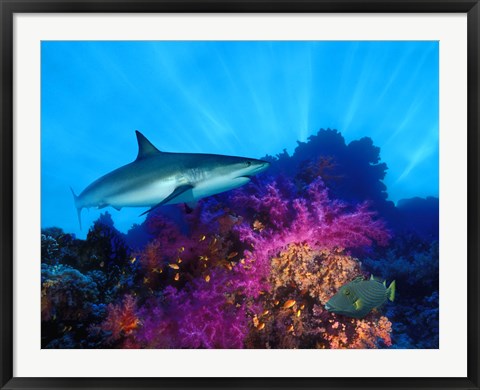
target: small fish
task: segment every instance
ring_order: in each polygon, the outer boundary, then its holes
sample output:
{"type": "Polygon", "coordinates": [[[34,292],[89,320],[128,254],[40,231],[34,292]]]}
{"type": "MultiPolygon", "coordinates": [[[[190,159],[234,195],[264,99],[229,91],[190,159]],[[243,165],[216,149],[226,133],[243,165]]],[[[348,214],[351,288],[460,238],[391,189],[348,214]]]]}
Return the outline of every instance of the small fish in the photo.
{"type": "Polygon", "coordinates": [[[256,326],[257,330],[261,330],[265,328],[265,323],[261,323],[263,322],[259,323],[257,327],[256,326]]]}
{"type": "Polygon", "coordinates": [[[180,258],[178,258],[177,261],[179,264],[182,263],[183,260],[180,258]]]}
{"type": "Polygon", "coordinates": [[[255,230],[262,231],[265,227],[260,221],[256,220],[255,220],[253,224],[254,231],[255,230]]]}
{"type": "Polygon", "coordinates": [[[185,247],[183,246],[179,248],[178,251],[179,252],[181,253],[182,252],[185,250],[185,247]]]}
{"type": "Polygon", "coordinates": [[[208,274],[205,278],[205,281],[208,283],[210,281],[210,277],[208,274]]]}
{"type": "Polygon", "coordinates": [[[134,257],[130,260],[131,264],[135,263],[136,259],[137,261],[136,257],[134,257]]]}
{"type": "Polygon", "coordinates": [[[296,314],[297,317],[300,317],[301,313],[301,310],[298,310],[296,314]]]}
{"type": "Polygon", "coordinates": [[[206,256],[199,256],[199,259],[204,261],[208,261],[208,257],[206,256]]]}
{"type": "Polygon", "coordinates": [[[228,261],[229,260],[237,256],[238,254],[238,252],[231,252],[227,257],[228,261]]]}
{"type": "Polygon", "coordinates": [[[265,310],[262,314],[264,316],[268,315],[269,314],[269,310],[265,310]]]}
{"type": "Polygon", "coordinates": [[[199,240],[199,242],[201,242],[205,240],[206,238],[206,236],[204,235],[202,235],[199,240]]]}
{"type": "Polygon", "coordinates": [[[295,326],[291,325],[287,328],[287,332],[293,332],[294,328],[294,327],[295,326]]]}
{"type": "Polygon", "coordinates": [[[178,281],[180,276],[179,273],[177,273],[174,278],[175,281],[178,281]]]}
{"type": "Polygon", "coordinates": [[[179,265],[177,264],[171,263],[173,264],[169,264],[169,267],[173,269],[177,270],[179,269],[179,265]]]}
{"type": "Polygon", "coordinates": [[[382,305],[388,300],[393,301],[395,297],[395,292],[396,286],[393,280],[387,289],[386,284],[372,277],[368,280],[364,280],[363,277],[359,277],[341,287],[337,293],[325,304],[325,308],[331,312],[355,318],[363,318],[373,309],[382,305]]]}
{"type": "Polygon", "coordinates": [[[283,308],[286,309],[293,307],[296,303],[296,301],[294,300],[288,300],[284,303],[283,308]]]}

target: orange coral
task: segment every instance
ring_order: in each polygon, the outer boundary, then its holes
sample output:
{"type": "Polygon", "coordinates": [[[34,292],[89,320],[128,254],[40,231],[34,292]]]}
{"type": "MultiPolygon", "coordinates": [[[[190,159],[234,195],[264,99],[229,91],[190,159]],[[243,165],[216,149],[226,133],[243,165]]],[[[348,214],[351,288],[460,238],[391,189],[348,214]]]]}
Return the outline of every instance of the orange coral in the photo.
{"type": "Polygon", "coordinates": [[[307,244],[299,243],[292,243],[285,250],[281,252],[279,256],[272,259],[271,268],[271,279],[274,289],[289,286],[293,286],[301,292],[301,295],[308,293],[311,297],[319,300],[322,304],[326,303],[337,289],[360,274],[361,272],[358,262],[353,258],[345,254],[339,249],[333,251],[323,250],[314,250],[307,244]]]}
{"type": "Polygon", "coordinates": [[[391,345],[391,323],[387,318],[373,312],[363,319],[355,319],[330,313],[322,307],[336,293],[339,288],[362,273],[358,260],[346,254],[342,248],[315,250],[305,243],[291,243],[277,254],[271,261],[269,282],[272,287],[270,291],[261,295],[261,310],[254,314],[247,345],[256,348],[333,348],[374,348],[391,345]]]}
{"type": "Polygon", "coordinates": [[[114,341],[119,339],[125,335],[129,335],[137,328],[140,323],[140,321],[136,314],[136,299],[130,295],[126,295],[122,304],[118,305],[108,304],[108,314],[106,319],[101,326],[103,330],[111,332],[110,339],[114,341]]]}
{"type": "Polygon", "coordinates": [[[329,342],[329,347],[333,349],[344,348],[354,349],[377,348],[381,342],[386,346],[392,346],[391,337],[392,324],[386,317],[382,316],[380,318],[360,319],[352,319],[342,324],[338,322],[334,322],[331,328],[340,329],[339,333],[329,333],[325,334],[324,339],[329,342]]]}

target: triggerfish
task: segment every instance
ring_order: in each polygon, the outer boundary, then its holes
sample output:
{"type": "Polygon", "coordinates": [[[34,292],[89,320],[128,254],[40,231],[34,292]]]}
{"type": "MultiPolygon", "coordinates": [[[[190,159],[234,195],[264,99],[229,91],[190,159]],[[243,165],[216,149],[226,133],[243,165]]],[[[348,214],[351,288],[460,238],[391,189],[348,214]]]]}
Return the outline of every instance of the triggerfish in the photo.
{"type": "Polygon", "coordinates": [[[377,308],[382,305],[388,300],[393,301],[395,297],[395,281],[392,282],[387,289],[385,280],[383,283],[373,278],[373,275],[370,279],[365,281],[363,277],[359,277],[341,287],[337,293],[325,304],[325,308],[330,312],[356,318],[364,318],[372,309],[377,308]]]}

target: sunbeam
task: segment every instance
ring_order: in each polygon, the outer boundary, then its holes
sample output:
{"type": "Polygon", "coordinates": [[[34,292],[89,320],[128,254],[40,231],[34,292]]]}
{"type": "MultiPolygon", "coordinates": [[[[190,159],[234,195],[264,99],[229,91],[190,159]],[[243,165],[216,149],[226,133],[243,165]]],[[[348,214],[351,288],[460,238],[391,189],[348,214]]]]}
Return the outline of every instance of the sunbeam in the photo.
{"type": "MultiPolygon", "coordinates": [[[[59,173],[47,176],[42,185],[42,226],[61,225],[80,235],[74,218],[57,212],[58,208],[71,210],[72,202],[68,187],[84,188],[92,179],[135,157],[134,130],[142,130],[161,150],[175,152],[211,153],[259,157],[279,154],[285,149],[292,154],[298,141],[305,141],[321,128],[336,128],[348,142],[370,136],[374,144],[380,147],[382,160],[389,167],[385,182],[388,187],[388,198],[395,201],[420,194],[438,195],[438,57],[438,42],[377,42],[237,41],[233,42],[164,41],[160,42],[42,42],[42,171],[59,173]],[[418,177],[418,172],[431,172],[428,179],[418,177]],[[52,197],[61,187],[67,189],[58,197],[52,197]]],[[[130,228],[126,220],[117,225],[124,231],[130,228]]],[[[99,214],[95,212],[90,214],[92,221],[99,214]]]]}

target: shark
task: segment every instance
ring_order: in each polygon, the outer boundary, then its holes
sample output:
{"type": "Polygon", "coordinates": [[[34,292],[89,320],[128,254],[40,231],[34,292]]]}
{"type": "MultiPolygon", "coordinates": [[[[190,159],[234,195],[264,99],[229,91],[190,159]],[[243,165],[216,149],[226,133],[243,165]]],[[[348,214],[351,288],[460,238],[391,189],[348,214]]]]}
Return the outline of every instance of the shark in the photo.
{"type": "Polygon", "coordinates": [[[149,207],[140,217],[163,205],[183,203],[194,207],[199,199],[237,188],[250,182],[251,178],[267,169],[271,163],[262,160],[250,158],[215,154],[181,153],[164,152],[159,150],[140,132],[135,130],[138,146],[138,154],[134,161],[110,172],[94,181],[89,185],[77,196],[71,187],[79,223],[81,229],[81,212],[83,208],[95,207],[99,209],[110,206],[120,211],[124,207],[149,207]]]}

